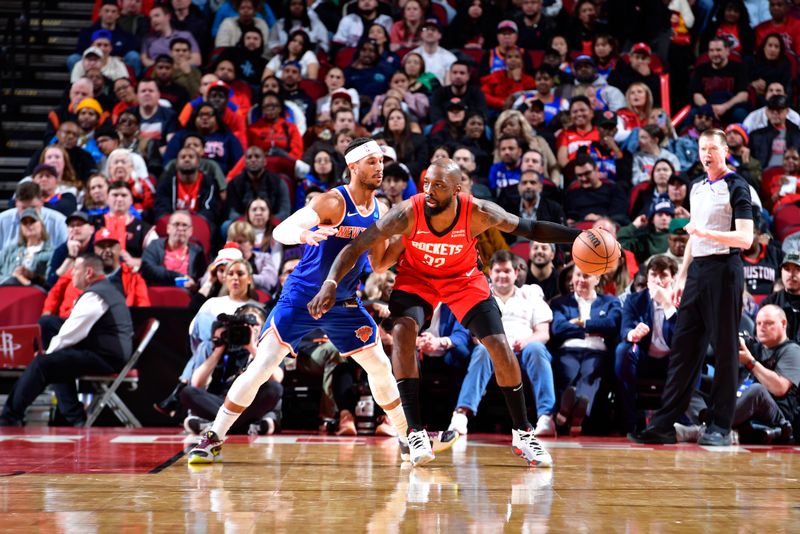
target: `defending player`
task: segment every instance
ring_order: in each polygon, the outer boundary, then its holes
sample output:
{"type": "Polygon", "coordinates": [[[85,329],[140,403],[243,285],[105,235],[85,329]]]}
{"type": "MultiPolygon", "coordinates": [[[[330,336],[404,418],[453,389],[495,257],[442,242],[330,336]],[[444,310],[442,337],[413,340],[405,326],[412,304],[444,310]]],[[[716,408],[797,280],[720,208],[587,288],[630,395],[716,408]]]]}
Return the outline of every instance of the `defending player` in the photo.
{"type": "Polygon", "coordinates": [[[472,332],[488,350],[494,365],[497,382],[503,393],[513,422],[512,451],[533,466],[550,466],[553,460],[536,439],[527,417],[520,367],[503,331],[500,311],[490,292],[487,281],[478,265],[476,236],[491,227],[539,242],[571,244],[581,231],[551,223],[526,220],[508,213],[497,205],[460,192],[461,171],[454,161],[443,158],[432,163],[426,174],[423,194],[418,194],[391,209],[387,215],[341,250],[319,292],[307,306],[312,317],[321,317],[335,305],[337,285],[344,279],[364,251],[396,234],[402,234],[404,249],[398,263],[398,273],[390,300],[393,340],[392,360],[408,425],[408,439],[410,450],[425,449],[418,456],[432,460],[434,456],[421,421],[419,397],[419,371],[415,354],[415,341],[419,331],[427,325],[434,309],[441,302],[447,304],[462,324],[472,332]]]}
{"type": "Polygon", "coordinates": [[[313,320],[305,307],[318,289],[333,260],[344,246],[380,218],[379,203],[374,200],[375,193],[381,184],[383,172],[383,156],[379,146],[367,137],[353,140],[345,151],[345,158],[352,177],[349,184],[337,187],[315,198],[311,203],[288,218],[275,229],[273,235],[276,240],[287,245],[302,243],[306,245],[301,261],[287,280],[278,302],[267,320],[259,340],[256,357],[243,374],[235,380],[209,431],[204,434],[200,442],[189,454],[189,463],[207,463],[220,460],[221,445],[228,429],[251,402],[259,388],[269,377],[287,354],[294,351],[302,337],[314,328],[322,328],[343,356],[350,356],[366,370],[372,395],[386,413],[401,436],[405,436],[407,427],[398,391],[389,360],[376,336],[378,327],[355,294],[359,279],[368,257],[375,271],[385,270],[388,266],[382,265],[386,242],[375,240],[353,259],[352,269],[341,277],[331,293],[330,313],[321,321],[313,320]]]}

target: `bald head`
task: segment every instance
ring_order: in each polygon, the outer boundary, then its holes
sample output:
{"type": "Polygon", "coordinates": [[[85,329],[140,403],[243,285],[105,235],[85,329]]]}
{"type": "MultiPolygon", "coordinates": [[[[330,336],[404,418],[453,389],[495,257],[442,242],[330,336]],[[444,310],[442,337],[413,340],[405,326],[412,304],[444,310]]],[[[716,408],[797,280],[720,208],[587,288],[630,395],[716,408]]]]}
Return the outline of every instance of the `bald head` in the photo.
{"type": "Polygon", "coordinates": [[[756,332],[758,341],[768,348],[773,348],[785,342],[787,338],[787,317],[785,312],[781,307],[770,304],[762,307],[759,311],[756,318],[756,332]]]}
{"type": "Polygon", "coordinates": [[[428,172],[430,172],[433,167],[440,168],[444,178],[447,182],[449,186],[454,187],[460,184],[462,171],[458,164],[453,160],[449,158],[439,158],[434,161],[432,161],[428,172]]]}

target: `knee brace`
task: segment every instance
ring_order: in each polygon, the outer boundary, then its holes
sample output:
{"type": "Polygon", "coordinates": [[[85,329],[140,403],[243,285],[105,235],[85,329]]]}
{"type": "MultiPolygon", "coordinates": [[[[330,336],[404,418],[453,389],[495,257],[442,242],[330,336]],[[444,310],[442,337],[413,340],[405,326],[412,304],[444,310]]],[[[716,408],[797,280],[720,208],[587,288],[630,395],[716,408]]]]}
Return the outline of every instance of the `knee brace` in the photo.
{"type": "Polygon", "coordinates": [[[381,406],[385,406],[399,398],[399,393],[395,378],[392,373],[391,364],[379,341],[375,346],[364,350],[350,356],[367,372],[371,392],[377,403],[381,406]]]}

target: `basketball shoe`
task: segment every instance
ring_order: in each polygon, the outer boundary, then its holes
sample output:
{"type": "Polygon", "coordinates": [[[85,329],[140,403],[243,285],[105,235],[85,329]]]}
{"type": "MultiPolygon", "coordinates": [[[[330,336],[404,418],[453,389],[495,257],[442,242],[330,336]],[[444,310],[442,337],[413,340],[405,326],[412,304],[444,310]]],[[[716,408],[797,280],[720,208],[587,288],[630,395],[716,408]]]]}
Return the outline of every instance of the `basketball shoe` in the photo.
{"type": "Polygon", "coordinates": [[[552,467],[552,459],[550,455],[541,445],[534,435],[533,429],[523,430],[512,429],[512,452],[527,461],[530,466],[539,467],[552,467]]]}
{"type": "MultiPolygon", "coordinates": [[[[452,447],[458,440],[460,436],[458,432],[451,430],[446,430],[441,432],[434,432],[435,436],[428,435],[430,440],[432,452],[436,453],[444,451],[452,447]]],[[[399,439],[398,441],[401,453],[401,460],[405,462],[410,461],[410,450],[407,439],[405,440],[399,439]]]]}
{"type": "Polygon", "coordinates": [[[425,429],[415,431],[410,429],[407,437],[409,450],[409,457],[410,461],[413,466],[420,466],[432,461],[435,457],[431,445],[430,439],[425,429]]]}
{"type": "Polygon", "coordinates": [[[188,464],[208,464],[222,461],[221,450],[223,442],[215,432],[209,430],[203,434],[199,443],[189,452],[188,459],[188,464]]]}

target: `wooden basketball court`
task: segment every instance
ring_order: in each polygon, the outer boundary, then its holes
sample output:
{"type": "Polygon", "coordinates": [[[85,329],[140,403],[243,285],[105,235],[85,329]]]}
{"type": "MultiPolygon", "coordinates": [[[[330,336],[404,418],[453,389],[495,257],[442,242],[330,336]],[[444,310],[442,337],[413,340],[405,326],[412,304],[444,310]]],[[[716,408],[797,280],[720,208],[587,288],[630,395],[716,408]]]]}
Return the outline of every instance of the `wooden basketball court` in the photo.
{"type": "Polygon", "coordinates": [[[264,437],[233,436],[225,444],[223,464],[189,468],[184,453],[193,441],[174,429],[53,429],[37,428],[0,430],[0,507],[3,532],[126,533],[173,532],[209,533],[286,532],[630,532],[798,532],[800,520],[800,447],[732,447],[714,450],[693,445],[635,446],[620,438],[548,440],[555,464],[554,469],[531,469],[511,454],[508,435],[471,435],[422,469],[400,464],[395,440],[360,437],[348,438],[293,434],[264,437]]]}

